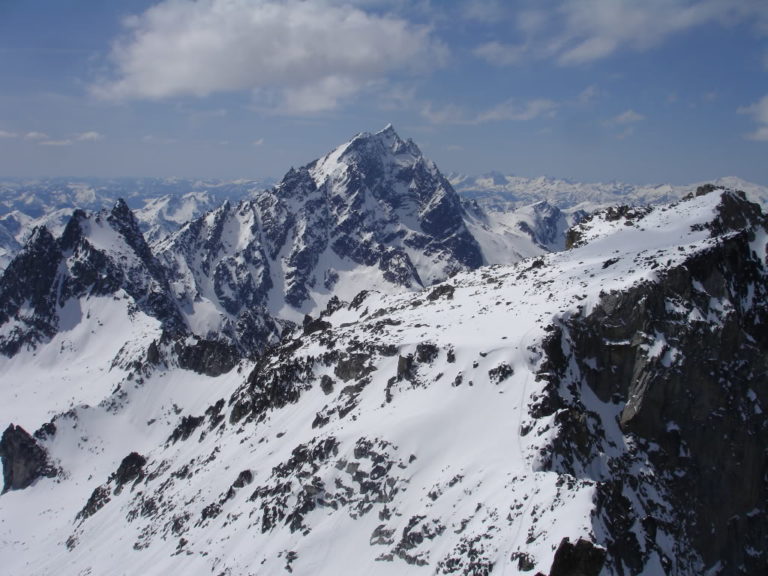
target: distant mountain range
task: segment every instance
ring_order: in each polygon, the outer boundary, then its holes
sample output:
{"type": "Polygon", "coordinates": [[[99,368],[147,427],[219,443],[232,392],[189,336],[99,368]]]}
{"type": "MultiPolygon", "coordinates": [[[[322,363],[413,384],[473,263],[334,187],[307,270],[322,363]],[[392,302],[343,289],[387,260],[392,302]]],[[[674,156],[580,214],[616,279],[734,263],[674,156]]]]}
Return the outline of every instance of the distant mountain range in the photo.
{"type": "MultiPolygon", "coordinates": [[[[464,197],[478,200],[484,207],[502,211],[509,211],[541,201],[545,201],[565,211],[582,210],[587,212],[617,204],[639,205],[668,203],[673,202],[694,191],[705,182],[682,185],[657,184],[653,185],[635,185],[618,182],[594,183],[585,183],[547,177],[527,178],[493,172],[482,176],[470,176],[452,173],[447,177],[458,193],[464,197]]],[[[752,201],[768,207],[768,187],[756,184],[732,176],[717,179],[709,183],[727,188],[743,190],[752,201]]]]}
{"type": "MultiPolygon", "coordinates": [[[[122,197],[135,213],[145,237],[150,244],[159,242],[188,222],[218,207],[226,200],[234,204],[274,185],[273,179],[252,180],[212,181],[177,178],[99,179],[83,179],[8,180],[0,182],[0,271],[21,247],[35,226],[44,225],[55,233],[61,232],[74,209],[97,211],[111,206],[122,197]]],[[[691,192],[703,183],[675,186],[665,184],[640,186],[621,183],[582,183],[553,178],[523,178],[495,172],[475,177],[451,172],[447,179],[463,200],[475,200],[485,215],[475,230],[481,237],[489,227],[508,239],[497,247],[502,250],[519,245],[520,222],[534,232],[534,243],[540,243],[529,216],[534,204],[544,202],[564,213],[564,225],[577,221],[580,215],[616,204],[638,205],[671,202],[691,192]]],[[[768,188],[733,177],[726,177],[713,181],[716,185],[745,191],[750,199],[764,206],[768,206],[768,188]]],[[[562,246],[562,236],[553,245],[551,241],[542,242],[549,247],[562,246]]],[[[521,255],[532,255],[523,248],[521,255]]]]}

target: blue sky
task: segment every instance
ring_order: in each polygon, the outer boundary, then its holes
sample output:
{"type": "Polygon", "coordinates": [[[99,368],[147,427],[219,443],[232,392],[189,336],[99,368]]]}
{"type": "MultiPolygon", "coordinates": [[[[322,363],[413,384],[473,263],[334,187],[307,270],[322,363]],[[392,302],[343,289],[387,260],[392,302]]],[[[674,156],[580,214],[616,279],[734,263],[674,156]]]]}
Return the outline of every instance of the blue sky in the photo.
{"type": "Polygon", "coordinates": [[[304,164],[361,131],[377,131],[391,121],[402,136],[413,138],[444,172],[482,173],[493,170],[527,176],[546,175],[588,181],[621,180],[636,183],[685,183],[732,175],[768,185],[768,0],[522,0],[518,1],[332,0],[109,0],[0,0],[0,177],[79,176],[117,176],[280,177],[290,166],[304,164]]]}

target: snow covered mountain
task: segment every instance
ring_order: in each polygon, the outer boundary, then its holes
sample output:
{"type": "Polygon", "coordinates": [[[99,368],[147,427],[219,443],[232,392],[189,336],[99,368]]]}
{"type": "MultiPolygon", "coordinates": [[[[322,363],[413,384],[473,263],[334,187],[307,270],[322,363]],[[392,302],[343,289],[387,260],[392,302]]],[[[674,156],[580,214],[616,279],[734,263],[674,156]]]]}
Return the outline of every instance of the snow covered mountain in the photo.
{"type": "Polygon", "coordinates": [[[68,331],[82,322],[84,300],[110,297],[129,300],[128,307],[154,317],[171,333],[182,332],[184,323],[175,303],[171,299],[165,273],[146,242],[131,211],[123,201],[118,201],[112,210],[89,215],[82,211],[75,211],[58,240],[44,227],[35,228],[26,246],[12,261],[0,279],[0,353],[12,356],[25,347],[33,347],[48,340],[60,331],[68,331]]]}
{"type": "Polygon", "coordinates": [[[477,268],[484,263],[482,250],[465,223],[466,214],[456,193],[431,161],[425,159],[413,141],[402,141],[390,125],[379,133],[362,133],[324,157],[298,169],[291,169],[278,185],[238,204],[228,203],[190,223],[156,247],[158,255],[170,271],[171,287],[195,332],[203,335],[225,333],[249,349],[260,348],[265,341],[276,341],[285,325],[281,321],[300,322],[306,313],[321,311],[333,296],[349,300],[363,288],[390,291],[394,289],[419,289],[464,270],[477,268]]]}
{"type": "MultiPolygon", "coordinates": [[[[166,574],[170,573],[263,574],[572,574],[758,574],[765,568],[767,527],[768,363],[768,223],[758,207],[736,192],[702,187],[697,194],[669,206],[604,210],[579,224],[568,235],[570,249],[506,265],[459,272],[444,283],[392,295],[368,289],[348,301],[331,297],[324,310],[255,360],[242,360],[232,371],[209,377],[163,362],[163,350],[152,346],[160,328],[154,317],[138,309],[143,329],[120,338],[122,362],[114,362],[108,338],[92,338],[74,328],[0,362],[4,402],[0,404],[0,422],[8,426],[0,442],[5,488],[0,500],[0,574],[166,574]],[[74,348],[89,364],[66,364],[74,348]]],[[[310,183],[326,163],[318,162],[280,184],[290,202],[323,197],[310,183]]],[[[228,207],[199,222],[212,229],[240,212],[262,215],[255,207],[228,207]]],[[[109,232],[103,224],[85,219],[81,238],[91,242],[109,232]]],[[[93,308],[109,299],[86,298],[93,308]]],[[[109,314],[104,323],[126,320],[109,314]]]]}

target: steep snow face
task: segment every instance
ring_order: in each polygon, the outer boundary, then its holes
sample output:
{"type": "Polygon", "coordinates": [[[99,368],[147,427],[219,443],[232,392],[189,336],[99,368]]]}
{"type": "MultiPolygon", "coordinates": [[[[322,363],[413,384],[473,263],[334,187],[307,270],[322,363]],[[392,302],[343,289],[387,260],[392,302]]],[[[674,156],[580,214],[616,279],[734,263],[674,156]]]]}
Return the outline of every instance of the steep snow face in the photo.
{"type": "Polygon", "coordinates": [[[483,209],[477,200],[464,200],[468,228],[480,245],[487,264],[508,264],[526,258],[564,249],[567,231],[584,217],[584,213],[579,211],[565,212],[545,201],[507,211],[493,209],[483,209]]]}
{"type": "Polygon", "coordinates": [[[299,322],[305,313],[323,309],[332,295],[349,299],[363,287],[371,289],[417,289],[462,270],[476,268],[483,263],[482,251],[465,224],[465,214],[458,196],[433,164],[424,159],[414,142],[401,140],[391,126],[376,134],[362,133],[322,158],[299,169],[292,169],[277,186],[237,205],[227,203],[188,225],[157,247],[161,258],[172,271],[172,289],[183,305],[190,325],[199,333],[224,331],[249,348],[260,348],[264,343],[277,340],[284,321],[299,322]]]}
{"type": "MultiPolygon", "coordinates": [[[[674,509],[671,484],[655,461],[662,444],[641,442],[619,426],[623,408],[635,414],[632,402],[597,393],[579,379],[579,370],[614,373],[596,357],[571,355],[579,342],[556,337],[571,322],[607,308],[624,294],[643,286],[652,293],[734,239],[747,237],[746,249],[737,254],[752,266],[750,280],[734,279],[743,293],[742,313],[764,309],[767,228],[759,212],[749,215],[739,197],[717,191],[670,206],[636,213],[603,212],[582,225],[572,250],[457,275],[418,294],[362,292],[350,304],[331,299],[323,316],[311,320],[259,360],[212,380],[176,370],[135,363],[115,397],[96,406],[74,408],[37,434],[62,474],[0,497],[0,546],[8,573],[111,574],[124,565],[148,575],[175,572],[334,574],[488,574],[548,572],[564,538],[589,540],[610,551],[603,574],[664,573],[671,560],[680,575],[702,574],[711,567],[677,530],[687,512],[674,509]],[[627,484],[615,485],[611,474],[621,470],[627,484]]],[[[672,338],[643,334],[645,355],[671,363],[678,362],[672,338]]],[[[730,299],[720,295],[721,312],[695,320],[714,332],[729,313],[730,299]]],[[[754,418],[763,418],[768,400],[764,378],[752,393],[754,418]]],[[[690,290],[713,290],[713,286],[686,279],[690,290]]],[[[225,226],[221,234],[234,243],[240,236],[225,226]]],[[[216,229],[215,215],[205,225],[216,229]]]]}
{"type": "Polygon", "coordinates": [[[24,348],[51,339],[57,331],[70,329],[82,319],[81,310],[85,300],[92,297],[122,294],[131,298],[134,308],[157,318],[168,330],[177,331],[183,328],[183,320],[170,296],[164,272],[144,239],[130,210],[124,202],[118,201],[111,211],[103,211],[89,216],[84,211],[75,211],[60,238],[56,240],[46,228],[36,228],[25,248],[10,264],[0,280],[0,352],[10,356],[24,348]]]}
{"type": "Polygon", "coordinates": [[[0,421],[5,425],[12,421],[28,430],[35,430],[40,424],[81,404],[96,405],[111,398],[120,384],[130,371],[131,362],[145,357],[147,348],[152,341],[160,337],[163,328],[158,320],[134,309],[133,300],[125,291],[119,290],[112,295],[69,300],[58,309],[58,330],[49,341],[34,349],[23,349],[11,358],[0,355],[0,373],[4,374],[1,388],[3,401],[0,410],[0,421]]]}

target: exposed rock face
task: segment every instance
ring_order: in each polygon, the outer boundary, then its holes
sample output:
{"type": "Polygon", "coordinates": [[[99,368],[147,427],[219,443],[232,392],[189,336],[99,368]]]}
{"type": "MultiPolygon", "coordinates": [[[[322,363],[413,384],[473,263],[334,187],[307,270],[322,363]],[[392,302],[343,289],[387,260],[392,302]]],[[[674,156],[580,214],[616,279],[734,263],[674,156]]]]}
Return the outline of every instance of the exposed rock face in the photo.
{"type": "Polygon", "coordinates": [[[465,213],[457,194],[432,162],[425,159],[413,141],[402,141],[391,126],[376,134],[363,133],[324,157],[298,169],[291,169],[277,186],[235,206],[228,204],[189,224],[159,247],[160,256],[171,271],[175,295],[189,312],[208,305],[222,313],[222,323],[209,329],[224,332],[245,349],[261,349],[277,342],[285,324],[268,309],[275,298],[302,312],[314,309],[325,294],[353,290],[349,297],[363,287],[344,278],[344,269],[367,269],[371,284],[418,289],[462,270],[477,268],[484,262],[479,246],[464,223],[465,213]]]}
{"type": "Polygon", "coordinates": [[[768,457],[768,419],[763,411],[768,402],[768,293],[762,256],[755,253],[755,235],[767,233],[768,227],[758,208],[738,193],[725,193],[710,228],[713,238],[711,248],[664,272],[660,282],[641,284],[626,293],[603,293],[599,306],[587,317],[574,316],[552,334],[548,364],[541,373],[551,384],[549,400],[539,405],[540,415],[556,413],[560,431],[549,466],[599,480],[597,525],[604,525],[608,533],[608,561],[616,573],[636,573],[656,553],[661,566],[703,572],[719,565],[726,574],[755,574],[764,569],[768,526],[768,457]],[[587,400],[566,401],[569,394],[584,398],[578,385],[585,384],[609,410],[615,410],[625,441],[625,449],[607,441],[609,423],[587,408],[587,400]],[[674,536],[675,550],[663,550],[664,534],[674,536]],[[660,508],[653,499],[663,493],[673,506],[660,508]],[[645,458],[647,472],[639,472],[645,458]],[[607,466],[598,463],[607,457],[607,466]]]}
{"type": "Polygon", "coordinates": [[[34,345],[51,337],[56,331],[57,323],[55,310],[56,306],[55,298],[51,298],[50,291],[58,272],[58,263],[61,259],[61,251],[56,241],[47,229],[43,227],[34,230],[25,248],[11,262],[0,280],[0,325],[5,325],[17,318],[17,323],[8,334],[0,338],[0,354],[13,355],[25,344],[34,345]],[[23,315],[19,313],[28,301],[30,312],[23,315]]]}
{"type": "Polygon", "coordinates": [[[143,468],[147,461],[145,457],[135,452],[132,452],[124,458],[116,471],[110,479],[114,480],[117,487],[121,487],[130,482],[139,480],[144,476],[143,468]]]}
{"type": "Polygon", "coordinates": [[[56,470],[49,462],[48,455],[44,448],[40,446],[36,440],[21,427],[11,424],[4,432],[0,441],[0,458],[2,458],[4,482],[3,493],[12,490],[21,490],[28,487],[36,480],[42,477],[52,477],[56,476],[56,470]]]}
{"type": "Polygon", "coordinates": [[[240,358],[238,351],[233,345],[224,342],[209,340],[196,340],[192,343],[176,342],[174,349],[180,367],[213,377],[229,372],[237,363],[240,358]]]}
{"type": "Polygon", "coordinates": [[[606,552],[587,540],[579,539],[574,545],[568,538],[564,538],[557,549],[549,576],[598,576],[604,564],[606,552]]]}
{"type": "Polygon", "coordinates": [[[44,227],[36,229],[26,246],[10,264],[0,280],[0,325],[7,325],[0,339],[0,352],[11,357],[24,346],[35,346],[49,339],[58,331],[61,311],[69,302],[87,297],[112,295],[121,290],[131,297],[137,309],[159,319],[170,335],[184,332],[184,321],[171,295],[164,271],[142,236],[137,222],[125,203],[120,199],[111,210],[89,215],[81,210],[75,211],[59,239],[55,239],[44,227]]]}

